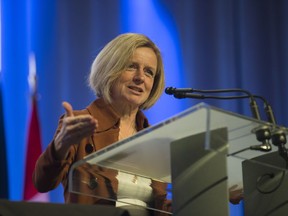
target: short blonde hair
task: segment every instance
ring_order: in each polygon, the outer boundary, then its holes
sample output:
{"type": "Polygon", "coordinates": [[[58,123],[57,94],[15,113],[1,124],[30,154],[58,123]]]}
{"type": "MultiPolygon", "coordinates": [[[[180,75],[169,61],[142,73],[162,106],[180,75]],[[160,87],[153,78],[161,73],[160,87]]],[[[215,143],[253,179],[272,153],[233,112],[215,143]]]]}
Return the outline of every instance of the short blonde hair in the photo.
{"type": "Polygon", "coordinates": [[[122,72],[126,69],[127,65],[133,54],[136,49],[142,47],[146,47],[150,48],[155,52],[157,59],[157,67],[153,85],[151,92],[148,98],[140,107],[140,109],[147,109],[154,105],[161,95],[164,89],[164,69],[162,57],[160,51],[156,45],[146,36],[141,34],[131,33],[126,33],[118,36],[107,44],[100,52],[95,59],[92,65],[89,77],[89,85],[94,92],[98,97],[102,97],[109,103],[111,103],[111,88],[115,82],[120,76],[122,72]]]}

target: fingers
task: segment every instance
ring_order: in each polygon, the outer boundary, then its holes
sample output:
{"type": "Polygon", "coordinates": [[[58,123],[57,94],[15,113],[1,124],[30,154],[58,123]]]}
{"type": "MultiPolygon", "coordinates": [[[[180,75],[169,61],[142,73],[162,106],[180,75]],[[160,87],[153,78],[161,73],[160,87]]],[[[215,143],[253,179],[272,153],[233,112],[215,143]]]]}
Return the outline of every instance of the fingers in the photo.
{"type": "Polygon", "coordinates": [[[63,134],[63,139],[65,140],[69,140],[72,142],[75,138],[74,142],[75,144],[75,140],[80,140],[85,137],[91,135],[96,132],[96,130],[98,127],[98,122],[97,120],[93,118],[93,116],[87,114],[74,116],[73,111],[73,109],[70,103],[64,101],[62,104],[66,112],[65,118],[63,120],[62,128],[61,130],[63,134]]]}
{"type": "Polygon", "coordinates": [[[238,185],[233,185],[233,186],[229,188],[229,199],[232,204],[239,204],[240,202],[243,198],[244,197],[243,192],[243,188],[238,188],[238,185]],[[236,189],[237,188],[239,189],[236,189]]]}
{"type": "Polygon", "coordinates": [[[79,116],[67,118],[64,121],[66,131],[70,133],[81,133],[83,130],[83,132],[87,131],[85,130],[94,132],[96,129],[98,125],[98,121],[92,117],[88,115],[83,115],[79,116]]]}
{"type": "Polygon", "coordinates": [[[67,127],[64,135],[62,141],[63,143],[74,144],[79,142],[84,138],[88,136],[90,136],[95,132],[96,128],[95,124],[90,123],[86,122],[81,122],[67,127]]]}
{"type": "Polygon", "coordinates": [[[84,138],[92,135],[97,132],[96,131],[98,127],[98,121],[88,114],[74,116],[73,111],[73,109],[70,103],[64,101],[62,104],[66,112],[62,122],[62,126],[58,134],[55,139],[54,144],[57,156],[57,158],[62,159],[66,158],[67,155],[70,147],[72,144],[76,144],[80,142],[84,138]]]}
{"type": "Polygon", "coordinates": [[[64,101],[62,104],[62,105],[64,108],[66,112],[66,116],[73,117],[74,116],[73,111],[73,109],[70,103],[64,101]]]}

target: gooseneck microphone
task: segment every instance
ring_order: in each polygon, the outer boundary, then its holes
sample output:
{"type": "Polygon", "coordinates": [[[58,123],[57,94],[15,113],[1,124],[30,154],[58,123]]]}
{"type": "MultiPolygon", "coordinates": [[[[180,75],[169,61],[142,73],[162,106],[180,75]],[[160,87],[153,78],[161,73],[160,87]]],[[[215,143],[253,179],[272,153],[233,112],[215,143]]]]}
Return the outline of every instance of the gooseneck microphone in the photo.
{"type": "MultiPolygon", "coordinates": [[[[185,98],[204,99],[220,99],[227,100],[241,99],[248,98],[251,96],[247,95],[227,96],[217,96],[209,95],[197,94],[181,92],[176,92],[175,94],[174,92],[174,97],[180,99],[185,98]]],[[[276,124],[274,113],[271,106],[265,98],[261,96],[257,95],[253,95],[253,97],[257,99],[261,99],[263,101],[265,114],[266,114],[267,121],[273,124],[276,124]]]]}
{"type": "Polygon", "coordinates": [[[176,93],[193,93],[194,91],[194,89],[192,88],[180,88],[168,87],[165,89],[165,93],[169,95],[172,95],[176,93]]]}
{"type": "MultiPolygon", "coordinates": [[[[256,101],[254,97],[250,92],[243,89],[236,88],[234,89],[222,89],[206,90],[202,90],[190,88],[178,88],[168,87],[165,89],[165,93],[169,95],[174,95],[175,98],[196,98],[198,97],[194,94],[191,95],[191,93],[226,93],[231,92],[229,93],[236,92],[245,93],[245,95],[247,95],[250,100],[250,107],[253,117],[258,120],[261,120],[258,107],[256,101]]],[[[215,96],[208,96],[210,97],[208,98],[220,99],[236,99],[238,98],[234,96],[223,98],[215,96]]],[[[203,95],[204,96],[199,96],[198,100],[199,99],[203,99],[207,98],[209,97],[203,95]]]]}
{"type": "MultiPolygon", "coordinates": [[[[190,88],[180,89],[169,87],[165,89],[165,93],[170,95],[174,95],[175,98],[187,98],[204,99],[208,98],[213,99],[229,99],[250,98],[250,104],[253,116],[257,119],[260,119],[259,113],[257,109],[257,105],[254,98],[262,100],[264,105],[264,110],[266,115],[267,121],[271,123],[273,127],[264,125],[254,129],[253,131],[256,135],[257,140],[263,144],[258,145],[254,145],[249,147],[230,154],[228,155],[235,155],[241,152],[245,151],[249,149],[254,150],[258,150],[266,152],[271,151],[272,147],[270,143],[270,138],[273,144],[273,145],[278,147],[278,152],[280,157],[285,160],[286,167],[284,168],[288,169],[288,151],[285,146],[287,142],[286,137],[286,130],[276,125],[275,117],[272,109],[269,103],[263,96],[253,95],[246,91],[238,88],[235,92],[239,91],[244,93],[247,95],[229,96],[219,96],[195,94],[193,93],[212,93],[231,92],[237,89],[221,90],[198,90],[190,88]]],[[[256,189],[261,193],[266,194],[270,194],[277,190],[283,183],[284,179],[286,175],[286,171],[280,171],[280,179],[276,181],[278,182],[276,186],[271,189],[267,191],[260,188],[264,179],[265,179],[272,183],[275,182],[275,176],[279,174],[279,173],[265,173],[257,178],[256,189]],[[267,177],[271,176],[270,179],[267,177]]]]}
{"type": "MultiPolygon", "coordinates": [[[[241,89],[228,89],[206,90],[202,90],[190,88],[179,88],[167,87],[164,92],[169,95],[173,95],[176,98],[181,99],[185,98],[204,99],[219,99],[228,100],[235,99],[250,98],[250,107],[253,117],[258,120],[261,120],[257,104],[255,98],[259,98],[263,101],[267,117],[270,122],[274,124],[275,122],[275,118],[271,107],[267,101],[261,96],[253,95],[248,91],[241,89]],[[198,94],[193,94],[196,93],[227,93],[236,92],[245,93],[245,95],[227,96],[218,96],[198,94]]],[[[249,146],[251,150],[257,150],[267,152],[272,150],[272,145],[270,144],[271,134],[270,128],[267,126],[262,126],[254,130],[257,140],[262,144],[258,145],[249,146]]],[[[236,152],[239,153],[241,152],[236,152]]]]}

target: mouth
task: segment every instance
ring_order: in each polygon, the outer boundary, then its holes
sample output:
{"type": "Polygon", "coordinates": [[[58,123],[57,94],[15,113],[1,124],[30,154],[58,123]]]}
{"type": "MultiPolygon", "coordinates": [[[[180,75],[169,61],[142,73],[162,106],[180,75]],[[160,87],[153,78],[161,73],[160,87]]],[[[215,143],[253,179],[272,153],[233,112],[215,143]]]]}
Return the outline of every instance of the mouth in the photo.
{"type": "Polygon", "coordinates": [[[139,87],[135,86],[128,86],[128,88],[134,91],[141,93],[143,92],[143,89],[139,87]]]}

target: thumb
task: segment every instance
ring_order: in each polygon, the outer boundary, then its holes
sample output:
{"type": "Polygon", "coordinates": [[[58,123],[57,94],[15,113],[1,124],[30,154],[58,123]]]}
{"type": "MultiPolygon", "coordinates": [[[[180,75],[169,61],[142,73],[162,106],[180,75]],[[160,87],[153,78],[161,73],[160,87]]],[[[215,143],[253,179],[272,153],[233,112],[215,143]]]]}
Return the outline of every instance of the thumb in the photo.
{"type": "Polygon", "coordinates": [[[62,105],[64,108],[66,112],[66,116],[73,117],[74,116],[73,111],[73,109],[70,103],[64,101],[62,104],[62,105]]]}

